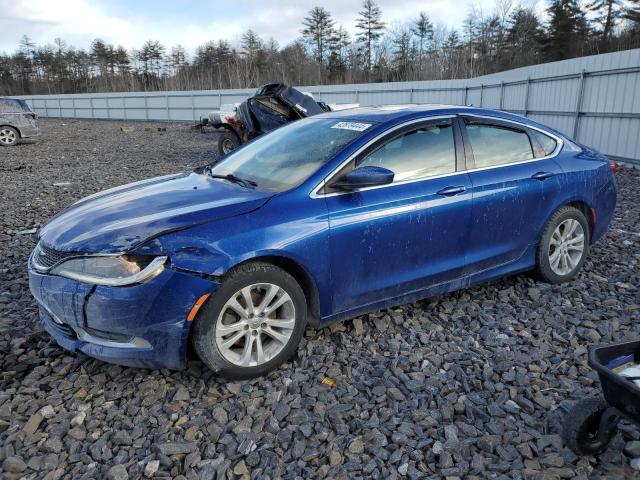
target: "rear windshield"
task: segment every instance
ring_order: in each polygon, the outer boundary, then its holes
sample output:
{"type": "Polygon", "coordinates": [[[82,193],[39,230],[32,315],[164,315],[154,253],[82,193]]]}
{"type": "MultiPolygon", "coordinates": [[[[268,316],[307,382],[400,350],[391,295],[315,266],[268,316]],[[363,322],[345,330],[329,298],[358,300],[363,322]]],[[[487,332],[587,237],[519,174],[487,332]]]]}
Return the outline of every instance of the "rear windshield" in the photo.
{"type": "Polygon", "coordinates": [[[318,118],[313,117],[294,122],[262,136],[240,149],[231,153],[212,168],[211,173],[215,175],[233,175],[256,183],[259,190],[274,191],[285,191],[302,183],[344,148],[373,127],[371,122],[340,121],[336,119],[318,118]]]}
{"type": "Polygon", "coordinates": [[[30,108],[24,100],[4,98],[0,98],[0,113],[14,113],[31,112],[30,108]]]}

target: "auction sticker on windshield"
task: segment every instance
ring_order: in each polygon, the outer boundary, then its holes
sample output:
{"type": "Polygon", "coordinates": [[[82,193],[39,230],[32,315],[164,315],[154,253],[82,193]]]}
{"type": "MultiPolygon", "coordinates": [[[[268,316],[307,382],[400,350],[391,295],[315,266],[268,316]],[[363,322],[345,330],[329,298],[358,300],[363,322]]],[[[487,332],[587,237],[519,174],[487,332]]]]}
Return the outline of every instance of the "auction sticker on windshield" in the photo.
{"type": "Polygon", "coordinates": [[[367,123],[351,122],[346,122],[342,121],[335,124],[331,128],[351,130],[356,131],[360,131],[360,132],[364,131],[372,125],[367,123]]]}

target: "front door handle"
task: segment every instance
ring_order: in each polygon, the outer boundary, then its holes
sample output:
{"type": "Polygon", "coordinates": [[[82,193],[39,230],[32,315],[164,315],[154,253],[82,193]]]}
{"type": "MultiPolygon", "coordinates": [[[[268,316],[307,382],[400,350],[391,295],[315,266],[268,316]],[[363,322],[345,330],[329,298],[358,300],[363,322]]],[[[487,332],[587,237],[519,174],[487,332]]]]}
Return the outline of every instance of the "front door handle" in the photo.
{"type": "Polygon", "coordinates": [[[540,180],[545,180],[553,176],[555,174],[554,173],[546,171],[536,172],[531,178],[533,179],[540,180]]]}
{"type": "Polygon", "coordinates": [[[456,194],[462,193],[466,191],[466,187],[462,186],[450,186],[445,188],[438,191],[437,193],[438,195],[449,196],[458,195],[456,194]]]}

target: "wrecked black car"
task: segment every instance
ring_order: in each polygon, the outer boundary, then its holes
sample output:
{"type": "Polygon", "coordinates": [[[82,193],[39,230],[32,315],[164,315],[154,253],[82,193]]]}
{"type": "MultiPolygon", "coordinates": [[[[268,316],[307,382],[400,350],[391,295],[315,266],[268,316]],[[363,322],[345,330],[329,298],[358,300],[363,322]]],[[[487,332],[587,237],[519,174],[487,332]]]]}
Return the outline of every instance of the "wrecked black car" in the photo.
{"type": "Polygon", "coordinates": [[[219,155],[225,155],[242,144],[262,134],[267,133],[287,123],[331,110],[329,106],[321,102],[314,100],[312,96],[282,83],[274,83],[262,86],[256,92],[254,96],[239,104],[228,104],[222,105],[219,111],[212,112],[206,117],[201,117],[199,126],[209,125],[218,128],[226,128],[224,134],[220,136],[218,143],[219,155]]]}
{"type": "Polygon", "coordinates": [[[24,100],[0,97],[0,146],[12,146],[18,143],[20,139],[38,136],[40,133],[36,120],[38,116],[32,111],[24,100]]]}

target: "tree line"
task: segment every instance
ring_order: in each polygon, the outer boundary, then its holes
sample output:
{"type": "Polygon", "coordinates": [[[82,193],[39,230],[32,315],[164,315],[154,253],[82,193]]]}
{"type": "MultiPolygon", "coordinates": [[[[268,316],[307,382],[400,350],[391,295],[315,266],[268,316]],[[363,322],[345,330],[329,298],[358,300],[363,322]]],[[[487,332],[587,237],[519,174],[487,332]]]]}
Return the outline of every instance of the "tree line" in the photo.
{"type": "Polygon", "coordinates": [[[551,0],[547,7],[547,21],[543,22],[533,9],[505,0],[498,0],[490,13],[473,6],[459,29],[433,24],[427,12],[417,12],[414,20],[401,24],[388,24],[375,0],[364,0],[355,22],[355,37],[334,21],[331,12],[321,6],[313,7],[301,21],[300,38],[282,48],[273,38],[264,40],[251,29],[244,33],[238,46],[233,46],[228,40],[209,41],[200,46],[191,55],[181,44],[167,48],[158,41],[150,39],[138,49],[129,50],[95,38],[89,49],[75,48],[59,37],[51,44],[37,45],[25,34],[14,54],[0,54],[0,95],[58,94],[65,93],[213,89],[254,87],[276,81],[297,85],[330,84],[466,78],[539,63],[640,47],[640,0],[594,0],[583,6],[576,0],[551,0]]]}

